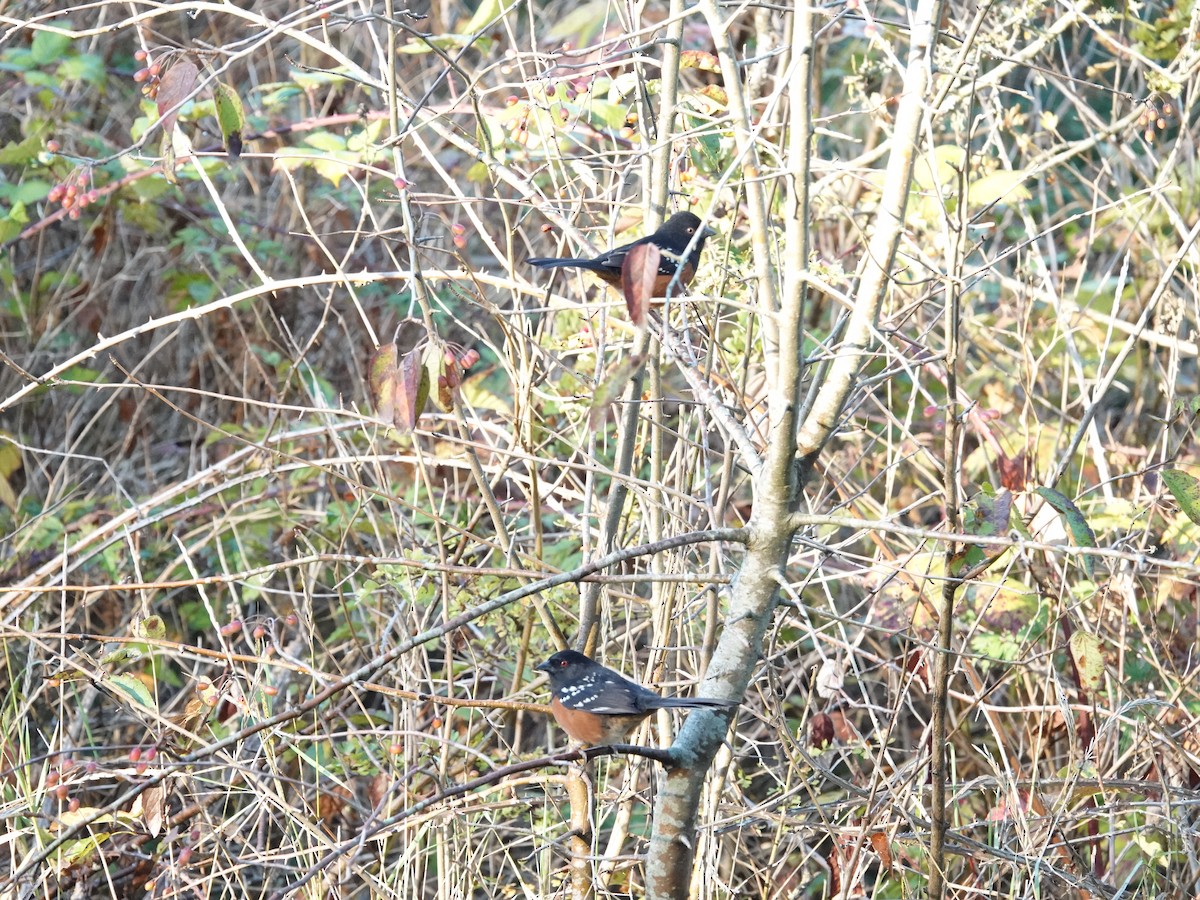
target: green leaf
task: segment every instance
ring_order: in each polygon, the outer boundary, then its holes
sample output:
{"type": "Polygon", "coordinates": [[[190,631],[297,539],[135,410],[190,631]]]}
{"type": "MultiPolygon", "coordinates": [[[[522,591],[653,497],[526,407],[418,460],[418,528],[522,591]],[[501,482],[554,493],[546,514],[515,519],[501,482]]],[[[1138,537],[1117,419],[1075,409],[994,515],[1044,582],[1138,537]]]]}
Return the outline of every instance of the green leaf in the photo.
{"type": "Polygon", "coordinates": [[[1032,193],[1022,185],[1029,175],[1028,170],[1020,169],[1008,171],[998,171],[984,176],[970,183],[968,187],[968,203],[971,208],[986,207],[1002,201],[1009,204],[1030,199],[1032,193]]]}
{"type": "Polygon", "coordinates": [[[461,27],[457,30],[459,34],[470,36],[482,31],[486,28],[492,27],[497,20],[516,5],[516,0],[482,0],[474,15],[461,27]]]}
{"type": "Polygon", "coordinates": [[[55,62],[59,62],[72,40],[69,36],[49,31],[39,30],[34,35],[31,46],[31,53],[35,63],[42,66],[55,62]]]}
{"type": "Polygon", "coordinates": [[[135,636],[149,640],[163,640],[166,635],[165,623],[159,615],[152,615],[134,622],[133,632],[135,636]]]}
{"type": "Polygon", "coordinates": [[[0,199],[19,204],[25,204],[34,203],[43,199],[48,195],[52,187],[49,182],[41,179],[31,178],[14,184],[0,183],[0,199]]]}
{"type": "Polygon", "coordinates": [[[23,165],[37,158],[42,149],[45,142],[43,135],[39,133],[30,136],[19,142],[10,142],[0,149],[0,165],[23,165]]]}
{"type": "Polygon", "coordinates": [[[359,162],[359,155],[344,152],[328,153],[313,149],[308,151],[302,150],[284,150],[276,154],[274,163],[276,167],[292,171],[302,166],[310,166],[320,175],[336,186],[346,174],[351,165],[359,162]]]}
{"type": "Polygon", "coordinates": [[[372,150],[379,141],[379,137],[387,123],[381,118],[370,122],[362,129],[349,135],[346,140],[346,150],[360,153],[372,150]]]}
{"type": "Polygon", "coordinates": [[[82,54],[63,61],[56,70],[57,76],[65,81],[76,81],[95,86],[101,86],[104,82],[106,74],[103,58],[95,54],[82,54]]]}
{"type": "MultiPolygon", "coordinates": [[[[68,841],[59,848],[55,856],[55,865],[59,871],[65,871],[97,855],[101,844],[109,839],[111,832],[95,831],[86,838],[68,841]]],[[[65,816],[60,816],[60,821],[64,826],[69,824],[65,816]]],[[[101,819],[89,820],[89,827],[93,826],[98,823],[101,819]]],[[[91,811],[91,808],[82,807],[76,812],[81,812],[85,810],[91,811]]],[[[112,819],[112,815],[105,818],[112,819]]]]}
{"type": "Polygon", "coordinates": [[[1177,469],[1164,469],[1161,474],[1163,482],[1187,517],[1195,524],[1200,524],[1200,482],[1194,476],[1177,469]]]}
{"type": "Polygon", "coordinates": [[[23,226],[28,223],[29,219],[26,208],[25,202],[18,200],[9,211],[6,218],[19,226],[23,226]]]}
{"type": "Polygon", "coordinates": [[[106,684],[128,701],[151,710],[156,710],[157,707],[146,685],[138,678],[132,675],[117,675],[107,679],[106,684]]]}
{"type": "Polygon", "coordinates": [[[593,100],[588,106],[587,110],[593,122],[598,121],[608,128],[613,130],[620,129],[625,123],[628,113],[628,106],[620,105],[601,100],[593,100]]]}
{"type": "Polygon", "coordinates": [[[9,218],[0,219],[0,244],[4,243],[17,237],[23,229],[22,224],[9,218]]]}
{"type": "MultiPolygon", "coordinates": [[[[1076,546],[1093,548],[1097,546],[1094,533],[1083,514],[1071,500],[1059,492],[1048,488],[1041,487],[1036,489],[1035,493],[1042,497],[1048,504],[1062,515],[1069,531],[1076,546]]],[[[1086,554],[1083,558],[1084,569],[1089,579],[1094,579],[1095,558],[1086,554]]]]}
{"type": "Polygon", "coordinates": [[[233,155],[235,146],[240,149],[242,133],[245,127],[245,116],[244,109],[240,96],[234,88],[221,82],[217,82],[214,89],[214,99],[216,114],[225,145],[233,155]]]}
{"type": "Polygon", "coordinates": [[[346,139],[327,131],[318,131],[307,135],[304,139],[304,144],[323,151],[334,152],[346,150],[346,139]]]}
{"type": "Polygon", "coordinates": [[[491,43],[490,39],[482,38],[474,41],[466,35],[448,34],[430,35],[409,38],[405,44],[397,48],[399,53],[407,55],[415,55],[432,53],[434,48],[449,50],[457,49],[472,44],[481,50],[486,49],[491,43]]]}
{"type": "Polygon", "coordinates": [[[966,164],[966,152],[963,148],[953,144],[943,144],[916,160],[913,170],[913,183],[915,191],[938,193],[954,187],[958,182],[959,173],[966,164]]]}

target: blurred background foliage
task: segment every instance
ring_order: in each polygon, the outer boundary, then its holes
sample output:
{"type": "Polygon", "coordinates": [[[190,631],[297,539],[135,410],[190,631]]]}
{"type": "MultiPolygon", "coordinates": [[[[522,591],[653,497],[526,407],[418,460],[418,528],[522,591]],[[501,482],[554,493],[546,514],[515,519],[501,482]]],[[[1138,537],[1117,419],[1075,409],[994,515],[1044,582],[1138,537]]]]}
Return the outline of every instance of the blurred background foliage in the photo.
{"type": "MultiPolygon", "coordinates": [[[[720,6],[740,54],[763,170],[747,170],[738,152],[709,19],[687,10],[671,134],[656,133],[666,4],[481,2],[404,9],[368,0],[248,4],[0,4],[0,603],[4,618],[3,795],[10,836],[1,851],[14,871],[75,819],[103,808],[158,765],[287,710],[403,640],[518,586],[589,559],[612,484],[628,482],[620,546],[748,520],[749,480],[680,371],[692,367],[757,441],[769,390],[743,196],[747,180],[789,178],[790,7],[720,6]],[[694,356],[652,362],[632,472],[615,469],[616,398],[634,333],[619,297],[581,276],[531,271],[525,257],[584,254],[642,234],[651,150],[669,140],[671,208],[691,208],[716,230],[691,293],[660,311],[694,356]],[[389,345],[429,393],[412,428],[381,414],[372,395],[372,361],[389,345]]],[[[904,897],[921,892],[926,876],[929,640],[945,560],[924,531],[943,523],[946,296],[961,304],[962,480],[970,532],[1122,551],[1100,560],[1010,548],[963,592],[956,625],[961,667],[952,685],[954,880],[965,896],[1193,896],[1200,888],[1196,574],[1195,465],[1197,271],[1196,16],[1193,6],[946,3],[929,118],[877,347],[804,506],[843,519],[806,530],[786,574],[785,602],[706,805],[695,897],[904,897]],[[911,527],[903,534],[853,527],[847,516],[911,527]]],[[[562,742],[540,714],[513,706],[545,699],[527,667],[555,649],[552,623],[573,638],[578,591],[562,586],[480,617],[404,654],[375,679],[172,775],[159,812],[123,805],[42,863],[50,894],[261,897],[302,882],[349,896],[555,896],[563,881],[564,802],[555,768],[403,814],[451,786],[562,742]]],[[[813,293],[806,309],[812,381],[820,379],[876,215],[910,13],[903,4],[854,2],[820,8],[811,208],[813,293]]],[[[602,656],[631,675],[683,691],[701,672],[741,550],[702,542],[603,572],[602,656]]],[[[616,760],[600,767],[596,871],[610,896],[638,896],[652,767],[616,760]]],[[[771,203],[780,238],[783,191],[771,203]]]]}

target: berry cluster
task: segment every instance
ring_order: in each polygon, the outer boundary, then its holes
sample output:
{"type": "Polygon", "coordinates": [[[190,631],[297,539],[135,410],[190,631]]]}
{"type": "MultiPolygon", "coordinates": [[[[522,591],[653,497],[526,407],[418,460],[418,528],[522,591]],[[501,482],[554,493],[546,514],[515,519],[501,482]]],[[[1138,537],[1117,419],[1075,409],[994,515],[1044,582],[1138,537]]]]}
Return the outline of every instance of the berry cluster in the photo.
{"type": "Polygon", "coordinates": [[[1156,131],[1162,131],[1167,128],[1176,111],[1170,102],[1163,102],[1160,107],[1156,108],[1154,102],[1151,100],[1146,102],[1146,107],[1138,118],[1138,127],[1143,129],[1143,137],[1147,143],[1153,143],[1156,136],[1156,131]]]}
{"type": "MultiPolygon", "coordinates": [[[[135,82],[143,85],[142,94],[150,99],[156,99],[161,79],[162,66],[160,61],[150,60],[149,64],[137,70],[133,77],[135,82]]],[[[146,62],[150,59],[147,50],[140,49],[135,54],[135,59],[139,62],[146,62]]]]}
{"type": "MultiPolygon", "coordinates": [[[[47,199],[52,204],[60,204],[72,220],[79,220],[82,210],[99,199],[100,192],[91,186],[90,170],[74,173],[61,183],[51,189],[47,199]]],[[[49,141],[46,148],[52,152],[58,152],[59,146],[57,141],[49,141]]]]}

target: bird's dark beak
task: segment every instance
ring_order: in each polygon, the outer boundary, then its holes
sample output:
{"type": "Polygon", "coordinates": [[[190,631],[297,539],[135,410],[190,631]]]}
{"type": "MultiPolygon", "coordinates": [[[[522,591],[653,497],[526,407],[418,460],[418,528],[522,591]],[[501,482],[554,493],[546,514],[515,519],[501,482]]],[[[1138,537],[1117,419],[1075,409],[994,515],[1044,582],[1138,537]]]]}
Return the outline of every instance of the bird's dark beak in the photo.
{"type": "Polygon", "coordinates": [[[533,668],[538,671],[548,672],[551,670],[551,666],[549,660],[547,660],[540,663],[533,668]]]}
{"type": "Polygon", "coordinates": [[[710,227],[705,227],[702,232],[702,237],[712,237],[716,235],[717,231],[710,227]]]}

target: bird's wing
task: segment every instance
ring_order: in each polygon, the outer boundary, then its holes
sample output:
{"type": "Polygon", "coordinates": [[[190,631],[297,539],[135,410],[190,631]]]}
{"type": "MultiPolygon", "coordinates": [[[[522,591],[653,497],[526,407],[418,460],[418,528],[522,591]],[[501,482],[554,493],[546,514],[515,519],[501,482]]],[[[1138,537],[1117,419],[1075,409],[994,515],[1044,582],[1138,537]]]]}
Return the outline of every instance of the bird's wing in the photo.
{"type": "Polygon", "coordinates": [[[570,684],[562,687],[558,690],[559,699],[565,706],[605,715],[620,715],[639,714],[654,708],[653,701],[659,699],[657,695],[643,687],[618,675],[601,671],[590,673],[570,684]]]}

